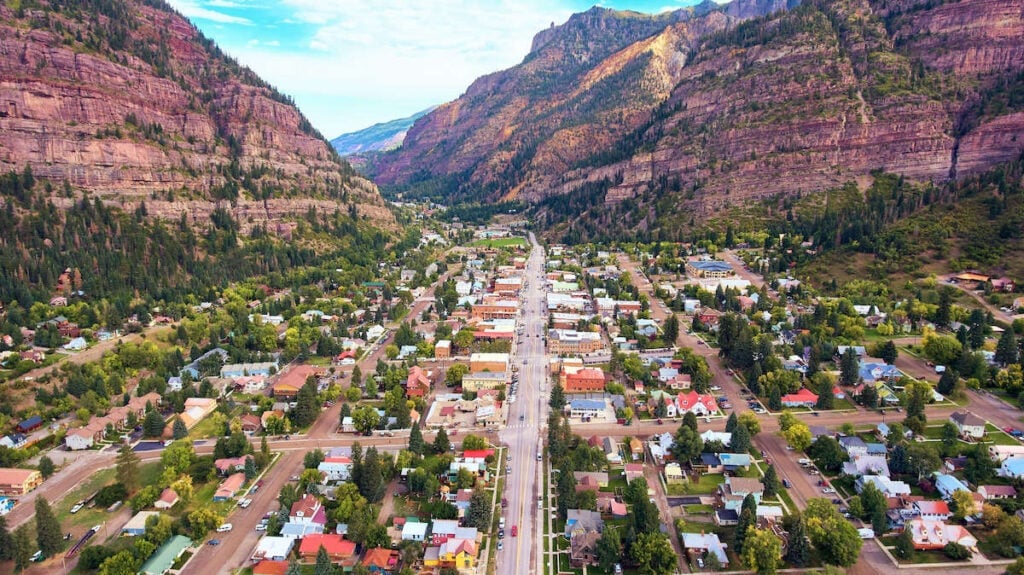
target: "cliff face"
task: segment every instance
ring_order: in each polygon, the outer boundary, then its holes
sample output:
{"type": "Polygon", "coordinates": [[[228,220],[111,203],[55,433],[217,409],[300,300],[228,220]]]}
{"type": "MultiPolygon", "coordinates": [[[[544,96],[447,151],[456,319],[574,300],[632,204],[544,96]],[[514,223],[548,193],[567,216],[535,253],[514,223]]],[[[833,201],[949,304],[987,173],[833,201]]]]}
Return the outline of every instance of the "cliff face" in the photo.
{"type": "Polygon", "coordinates": [[[787,2],[758,0],[664,15],[629,29],[644,38],[629,37],[621,28],[606,33],[606,21],[629,16],[591,10],[587,16],[537,35],[535,49],[520,66],[480,79],[459,99],[426,116],[413,127],[403,148],[378,159],[378,181],[412,190],[432,175],[446,193],[483,200],[522,198],[569,217],[559,195],[588,194],[587,214],[612,226],[618,221],[606,209],[628,199],[632,218],[618,218],[620,224],[643,227],[668,218],[699,220],[746,199],[813,192],[863,178],[879,168],[919,180],[942,180],[981,171],[1017,156],[1024,148],[1024,102],[1011,95],[1024,87],[1024,78],[1015,77],[1024,65],[1024,0],[814,0],[795,7],[787,2]],[[567,61],[581,63],[569,81],[522,85],[567,61]],[[585,57],[567,58],[567,46],[585,46],[589,36],[603,35],[608,54],[584,51],[585,57]]]}
{"type": "Polygon", "coordinates": [[[157,202],[191,211],[188,202],[201,206],[218,202],[265,204],[264,214],[289,213],[287,199],[302,198],[344,210],[353,202],[359,211],[385,225],[392,221],[373,185],[353,173],[287,98],[226,56],[180,15],[158,0],[94,2],[51,0],[36,8],[15,10],[0,4],[0,169],[20,171],[28,164],[37,178],[48,180],[58,189],[66,181],[73,189],[91,192],[109,201],[129,206],[144,201],[150,208],[157,202]]]}

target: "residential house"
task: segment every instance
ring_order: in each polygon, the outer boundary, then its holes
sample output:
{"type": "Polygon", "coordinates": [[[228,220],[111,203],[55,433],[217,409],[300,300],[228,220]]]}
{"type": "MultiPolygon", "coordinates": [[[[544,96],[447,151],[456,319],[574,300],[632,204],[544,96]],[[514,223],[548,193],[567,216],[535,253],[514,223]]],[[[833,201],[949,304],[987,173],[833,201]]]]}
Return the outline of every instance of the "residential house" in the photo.
{"type": "Polygon", "coordinates": [[[573,472],[576,484],[576,491],[582,491],[586,490],[593,491],[599,491],[601,487],[608,487],[609,477],[607,472],[573,472]]]}
{"type": "Polygon", "coordinates": [[[717,534],[713,533],[685,533],[681,533],[683,541],[683,548],[692,556],[702,556],[705,554],[712,554],[717,558],[719,563],[723,568],[728,567],[729,563],[728,556],[725,550],[727,545],[721,542],[717,534]]]}
{"type": "Polygon", "coordinates": [[[138,573],[141,575],[162,575],[168,572],[181,555],[189,548],[193,546],[193,541],[183,535],[174,535],[164,542],[147,560],[139,569],[138,573]]]}
{"type": "Polygon", "coordinates": [[[406,521],[402,527],[401,538],[404,541],[415,541],[422,542],[426,540],[429,524],[425,522],[413,521],[406,521]]]}
{"type": "Polygon", "coordinates": [[[251,457],[250,454],[233,458],[223,458],[215,460],[214,464],[218,472],[222,475],[227,475],[234,472],[240,472],[244,471],[246,460],[251,457]]]}
{"type": "Polygon", "coordinates": [[[235,473],[221,482],[213,497],[213,501],[224,501],[233,498],[241,488],[245,481],[245,473],[235,473]]]}
{"type": "Polygon", "coordinates": [[[942,549],[949,543],[956,543],[973,550],[977,545],[977,539],[970,534],[964,527],[957,525],[948,525],[943,522],[923,519],[913,519],[905,523],[904,529],[910,531],[912,535],[914,548],[919,550],[942,549]]]}
{"type": "Polygon", "coordinates": [[[704,443],[716,441],[727,447],[731,445],[731,438],[732,434],[728,432],[720,432],[711,430],[707,430],[700,435],[704,443]]]}
{"type": "Polygon", "coordinates": [[[643,478],[644,476],[643,464],[633,463],[627,463],[624,467],[624,476],[627,483],[639,478],[643,478]]]}
{"type": "Polygon", "coordinates": [[[9,496],[21,496],[26,494],[38,487],[43,481],[42,475],[38,470],[28,469],[6,468],[0,468],[0,495],[9,496]]]}
{"type": "Polygon", "coordinates": [[[985,434],[985,420],[969,411],[955,412],[949,416],[949,420],[955,424],[961,437],[967,439],[982,439],[985,434]]]}
{"type": "Polygon", "coordinates": [[[441,567],[447,567],[459,569],[471,569],[475,568],[476,560],[479,550],[475,540],[455,538],[446,541],[439,546],[438,555],[439,563],[441,567]]]}
{"type": "Polygon", "coordinates": [[[185,423],[187,429],[191,429],[203,419],[215,410],[217,406],[217,400],[212,398],[190,397],[185,400],[184,405],[184,411],[177,416],[185,423]]]}
{"type": "Polygon", "coordinates": [[[318,465],[318,469],[324,476],[326,481],[348,481],[353,463],[351,458],[347,456],[328,456],[318,465]]]}
{"type": "Polygon", "coordinates": [[[409,369],[409,373],[406,382],[406,397],[410,398],[417,397],[422,398],[430,393],[431,385],[430,374],[419,366],[413,366],[409,369]]]}
{"type": "Polygon", "coordinates": [[[844,474],[854,476],[867,475],[878,475],[890,477],[890,472],[887,460],[885,456],[873,455],[860,455],[851,457],[850,461],[844,462],[842,469],[844,474]]]}
{"type": "Polygon", "coordinates": [[[911,508],[915,516],[925,520],[934,521],[946,521],[952,514],[946,501],[924,500],[920,500],[912,502],[911,508]]]}
{"type": "Polygon", "coordinates": [[[759,479],[730,476],[727,476],[724,483],[720,485],[718,493],[721,505],[724,509],[741,510],[743,499],[748,495],[753,495],[755,502],[760,503],[765,489],[759,479]]]}
{"type": "Polygon", "coordinates": [[[175,490],[168,487],[163,490],[160,496],[154,504],[154,508],[163,510],[172,508],[179,500],[179,497],[175,490]]]}
{"type": "Polygon", "coordinates": [[[261,560],[252,567],[252,575],[286,575],[290,563],[286,561],[279,561],[261,560]]]}
{"type": "Polygon", "coordinates": [[[608,463],[614,465],[622,464],[623,461],[619,449],[618,443],[611,437],[605,437],[602,441],[602,446],[608,463]]]}
{"type": "Polygon", "coordinates": [[[667,483],[680,483],[685,482],[686,478],[679,463],[673,462],[665,465],[664,470],[665,479],[667,483]]]}
{"type": "Polygon", "coordinates": [[[844,436],[839,439],[840,444],[850,457],[863,456],[867,456],[867,444],[863,440],[856,436],[844,436]]]}
{"type": "Polygon", "coordinates": [[[977,488],[977,493],[981,495],[985,500],[998,499],[1011,499],[1017,497],[1017,492],[1014,487],[1007,485],[982,485],[977,488]]]}
{"type": "Polygon", "coordinates": [[[854,487],[857,493],[861,493],[865,486],[869,483],[873,484],[877,488],[888,498],[896,498],[902,496],[910,495],[911,491],[910,487],[906,482],[892,480],[887,477],[878,475],[863,475],[855,481],[854,487]]]}
{"type": "Polygon", "coordinates": [[[706,394],[700,394],[695,391],[687,393],[680,393],[677,397],[675,402],[677,415],[682,415],[686,413],[693,413],[698,416],[707,416],[717,412],[718,410],[717,402],[714,396],[706,394]]]}
{"type": "Polygon", "coordinates": [[[988,449],[990,456],[997,461],[1002,461],[1012,457],[1024,457],[1024,445],[1001,445],[991,444],[988,449]]]}
{"type": "Polygon", "coordinates": [[[935,473],[935,487],[944,499],[951,500],[953,492],[960,490],[970,492],[970,489],[954,476],[941,473],[935,473]]]}
{"type": "Polygon", "coordinates": [[[1001,477],[1020,478],[1024,477],[1024,457],[1011,457],[1002,461],[998,473],[1001,477]]]}
{"type": "Polygon", "coordinates": [[[272,385],[272,393],[275,398],[282,398],[288,400],[293,400],[306,382],[309,377],[318,377],[321,373],[321,369],[315,366],[307,365],[299,365],[291,369],[279,377],[277,381],[272,385]]]}
{"type": "Polygon", "coordinates": [[[399,555],[397,551],[383,548],[373,548],[366,551],[362,560],[361,564],[367,568],[373,575],[381,575],[385,574],[390,575],[396,571],[399,560],[399,555]]]}
{"type": "Polygon", "coordinates": [[[804,407],[813,408],[816,404],[819,396],[806,388],[802,388],[796,393],[783,395],[781,398],[782,405],[786,407],[804,407]]]}
{"type": "Polygon", "coordinates": [[[674,441],[671,433],[666,432],[652,437],[648,442],[648,450],[654,460],[657,464],[664,464],[665,460],[670,454],[670,449],[674,441]]]}
{"type": "Polygon", "coordinates": [[[355,566],[356,543],[336,534],[311,534],[302,538],[299,548],[300,563],[315,563],[321,545],[325,550],[332,563],[339,564],[349,563],[348,567],[355,566]]]}
{"type": "Polygon", "coordinates": [[[139,511],[124,524],[121,530],[121,535],[131,537],[140,536],[145,533],[146,525],[147,520],[151,517],[159,517],[161,512],[155,511],[139,511]]]}
{"type": "Polygon", "coordinates": [[[257,545],[252,556],[252,560],[257,561],[266,560],[279,561],[283,561],[287,560],[295,544],[295,539],[286,537],[274,536],[264,536],[258,540],[257,545]]]}
{"type": "Polygon", "coordinates": [[[17,424],[16,429],[17,433],[28,433],[41,427],[43,423],[41,416],[36,415],[24,420],[17,424]]]}
{"type": "Polygon", "coordinates": [[[312,524],[316,523],[320,525],[322,529],[326,522],[326,512],[318,498],[308,493],[302,496],[299,500],[292,504],[289,514],[289,523],[302,524],[312,524]]]}
{"type": "Polygon", "coordinates": [[[718,458],[722,466],[723,471],[736,472],[739,468],[748,469],[752,462],[750,455],[748,454],[727,453],[723,452],[718,454],[718,458]]]}
{"type": "Polygon", "coordinates": [[[567,517],[563,535],[570,540],[575,536],[583,535],[589,532],[595,532],[599,533],[603,531],[604,523],[600,513],[595,511],[575,509],[569,509],[567,512],[567,517]]]}
{"type": "Polygon", "coordinates": [[[69,450],[82,450],[91,448],[94,443],[94,438],[95,432],[88,428],[75,428],[68,431],[65,437],[65,443],[69,450]]]}
{"type": "Polygon", "coordinates": [[[254,434],[259,432],[262,428],[262,423],[260,417],[252,414],[245,414],[240,419],[242,431],[247,434],[254,434]]]}

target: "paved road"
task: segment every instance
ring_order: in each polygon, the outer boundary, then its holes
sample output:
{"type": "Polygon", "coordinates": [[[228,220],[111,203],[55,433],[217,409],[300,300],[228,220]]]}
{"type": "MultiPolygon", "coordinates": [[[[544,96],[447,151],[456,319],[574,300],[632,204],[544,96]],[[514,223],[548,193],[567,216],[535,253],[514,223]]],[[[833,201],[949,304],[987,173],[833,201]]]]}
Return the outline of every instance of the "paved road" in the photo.
{"type": "Polygon", "coordinates": [[[527,285],[520,319],[524,332],[521,342],[516,344],[513,360],[519,374],[517,400],[509,410],[509,426],[500,433],[500,439],[506,445],[511,456],[511,472],[507,476],[503,496],[509,500],[505,511],[507,534],[511,535],[511,526],[517,526],[517,538],[506,538],[505,548],[498,553],[497,575],[515,575],[536,574],[541,548],[540,542],[542,534],[536,500],[542,489],[541,471],[543,466],[536,460],[548,411],[546,390],[548,366],[543,341],[546,319],[541,310],[545,305],[542,276],[544,267],[544,252],[531,233],[530,239],[533,247],[526,266],[527,285]]]}

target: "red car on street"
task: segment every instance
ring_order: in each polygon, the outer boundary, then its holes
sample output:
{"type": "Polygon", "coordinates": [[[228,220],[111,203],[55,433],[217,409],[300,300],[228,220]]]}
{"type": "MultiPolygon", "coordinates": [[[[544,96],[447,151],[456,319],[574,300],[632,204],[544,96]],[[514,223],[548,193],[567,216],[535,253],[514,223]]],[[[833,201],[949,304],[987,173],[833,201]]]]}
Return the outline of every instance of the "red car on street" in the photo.
{"type": "Polygon", "coordinates": [[[518,532],[517,526],[515,525],[514,524],[511,528],[511,535],[512,537],[516,537],[518,532]]]}

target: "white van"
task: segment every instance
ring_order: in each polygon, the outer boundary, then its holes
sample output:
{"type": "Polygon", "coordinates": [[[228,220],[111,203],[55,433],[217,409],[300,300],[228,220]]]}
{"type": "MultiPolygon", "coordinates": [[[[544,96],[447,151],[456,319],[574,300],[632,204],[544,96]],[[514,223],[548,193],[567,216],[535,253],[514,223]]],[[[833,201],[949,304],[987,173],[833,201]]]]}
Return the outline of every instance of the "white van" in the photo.
{"type": "Polygon", "coordinates": [[[504,529],[505,527],[505,516],[504,518],[503,516],[499,518],[499,529],[504,529]]]}
{"type": "Polygon", "coordinates": [[[861,539],[871,539],[875,537],[874,531],[870,528],[858,528],[858,534],[861,539]]]}
{"type": "Polygon", "coordinates": [[[811,464],[811,460],[807,458],[801,458],[799,459],[798,460],[798,464],[805,467],[811,464]]]}
{"type": "Polygon", "coordinates": [[[219,532],[228,532],[232,530],[234,526],[230,523],[225,523],[218,527],[216,531],[219,532]]]}

